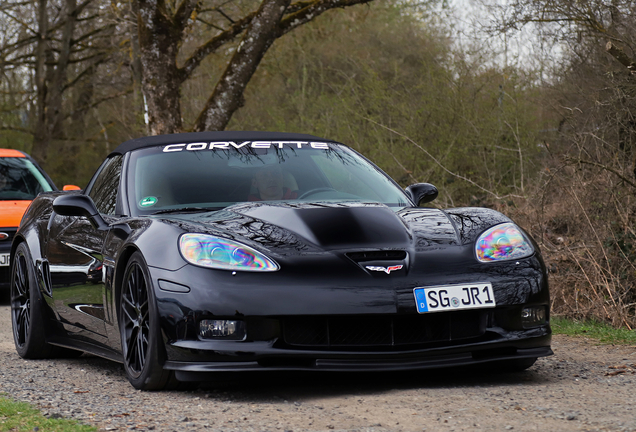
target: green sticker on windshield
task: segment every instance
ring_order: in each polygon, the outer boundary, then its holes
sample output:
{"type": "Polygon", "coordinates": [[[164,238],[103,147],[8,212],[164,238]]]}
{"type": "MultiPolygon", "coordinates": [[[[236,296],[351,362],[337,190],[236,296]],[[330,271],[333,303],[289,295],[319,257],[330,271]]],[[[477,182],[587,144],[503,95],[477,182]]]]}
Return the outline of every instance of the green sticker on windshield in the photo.
{"type": "Polygon", "coordinates": [[[142,207],[148,207],[152,206],[156,204],[158,199],[157,198],[153,196],[143,198],[139,203],[139,206],[142,207]]]}

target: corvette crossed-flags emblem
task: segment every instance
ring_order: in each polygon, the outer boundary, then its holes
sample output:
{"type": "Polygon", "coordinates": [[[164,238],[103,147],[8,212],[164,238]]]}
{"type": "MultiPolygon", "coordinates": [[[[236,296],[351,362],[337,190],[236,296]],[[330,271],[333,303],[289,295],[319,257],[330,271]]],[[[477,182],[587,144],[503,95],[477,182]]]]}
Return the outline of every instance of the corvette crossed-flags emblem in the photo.
{"type": "Polygon", "coordinates": [[[399,270],[403,268],[403,265],[397,265],[393,266],[386,267],[378,266],[365,266],[366,269],[373,271],[382,271],[388,274],[392,271],[399,270]]]}

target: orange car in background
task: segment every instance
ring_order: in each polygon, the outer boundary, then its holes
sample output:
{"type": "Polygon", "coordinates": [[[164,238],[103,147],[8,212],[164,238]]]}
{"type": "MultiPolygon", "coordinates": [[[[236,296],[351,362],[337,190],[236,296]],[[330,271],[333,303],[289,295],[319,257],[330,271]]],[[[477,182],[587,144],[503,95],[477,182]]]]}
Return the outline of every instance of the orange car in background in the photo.
{"type": "Polygon", "coordinates": [[[11,243],[25,211],[35,197],[41,192],[57,190],[53,182],[29,155],[18,150],[6,149],[0,149],[0,288],[8,288],[10,284],[10,255],[11,243]]]}

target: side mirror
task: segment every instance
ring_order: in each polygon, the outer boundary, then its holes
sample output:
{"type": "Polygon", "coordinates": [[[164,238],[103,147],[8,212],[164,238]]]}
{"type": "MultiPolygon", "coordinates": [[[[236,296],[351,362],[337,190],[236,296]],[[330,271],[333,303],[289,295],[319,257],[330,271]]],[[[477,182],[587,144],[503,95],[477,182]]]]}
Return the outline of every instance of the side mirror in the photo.
{"type": "Polygon", "coordinates": [[[53,210],[58,214],[64,216],[81,216],[86,217],[95,229],[108,229],[109,225],[104,220],[99,213],[94,203],[91,198],[85,195],[75,194],[57,196],[53,202],[53,210]]]}
{"type": "Polygon", "coordinates": [[[79,191],[82,189],[78,186],[74,185],[66,185],[64,186],[63,187],[63,191],[79,191]]]}
{"type": "Polygon", "coordinates": [[[438,195],[438,190],[434,185],[427,183],[417,183],[409,186],[404,190],[412,200],[418,206],[423,203],[427,203],[432,201],[436,199],[438,195]]]}

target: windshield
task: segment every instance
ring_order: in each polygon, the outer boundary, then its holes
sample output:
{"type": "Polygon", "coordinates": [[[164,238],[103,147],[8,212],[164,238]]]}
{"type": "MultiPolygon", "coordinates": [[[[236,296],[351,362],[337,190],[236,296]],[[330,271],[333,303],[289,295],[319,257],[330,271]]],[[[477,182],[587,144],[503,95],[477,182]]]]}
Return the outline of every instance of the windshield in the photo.
{"type": "Polygon", "coordinates": [[[33,200],[39,193],[52,190],[52,188],[37,167],[28,158],[14,157],[4,157],[0,159],[0,200],[33,200]]]}
{"type": "Polygon", "coordinates": [[[310,143],[280,141],[266,142],[173,144],[134,151],[131,156],[128,183],[128,195],[131,199],[130,206],[134,214],[148,214],[175,211],[196,211],[202,209],[218,209],[241,202],[258,201],[367,201],[379,202],[391,207],[404,207],[410,204],[402,190],[376,167],[345,146],[332,143],[314,142],[310,143]]]}

